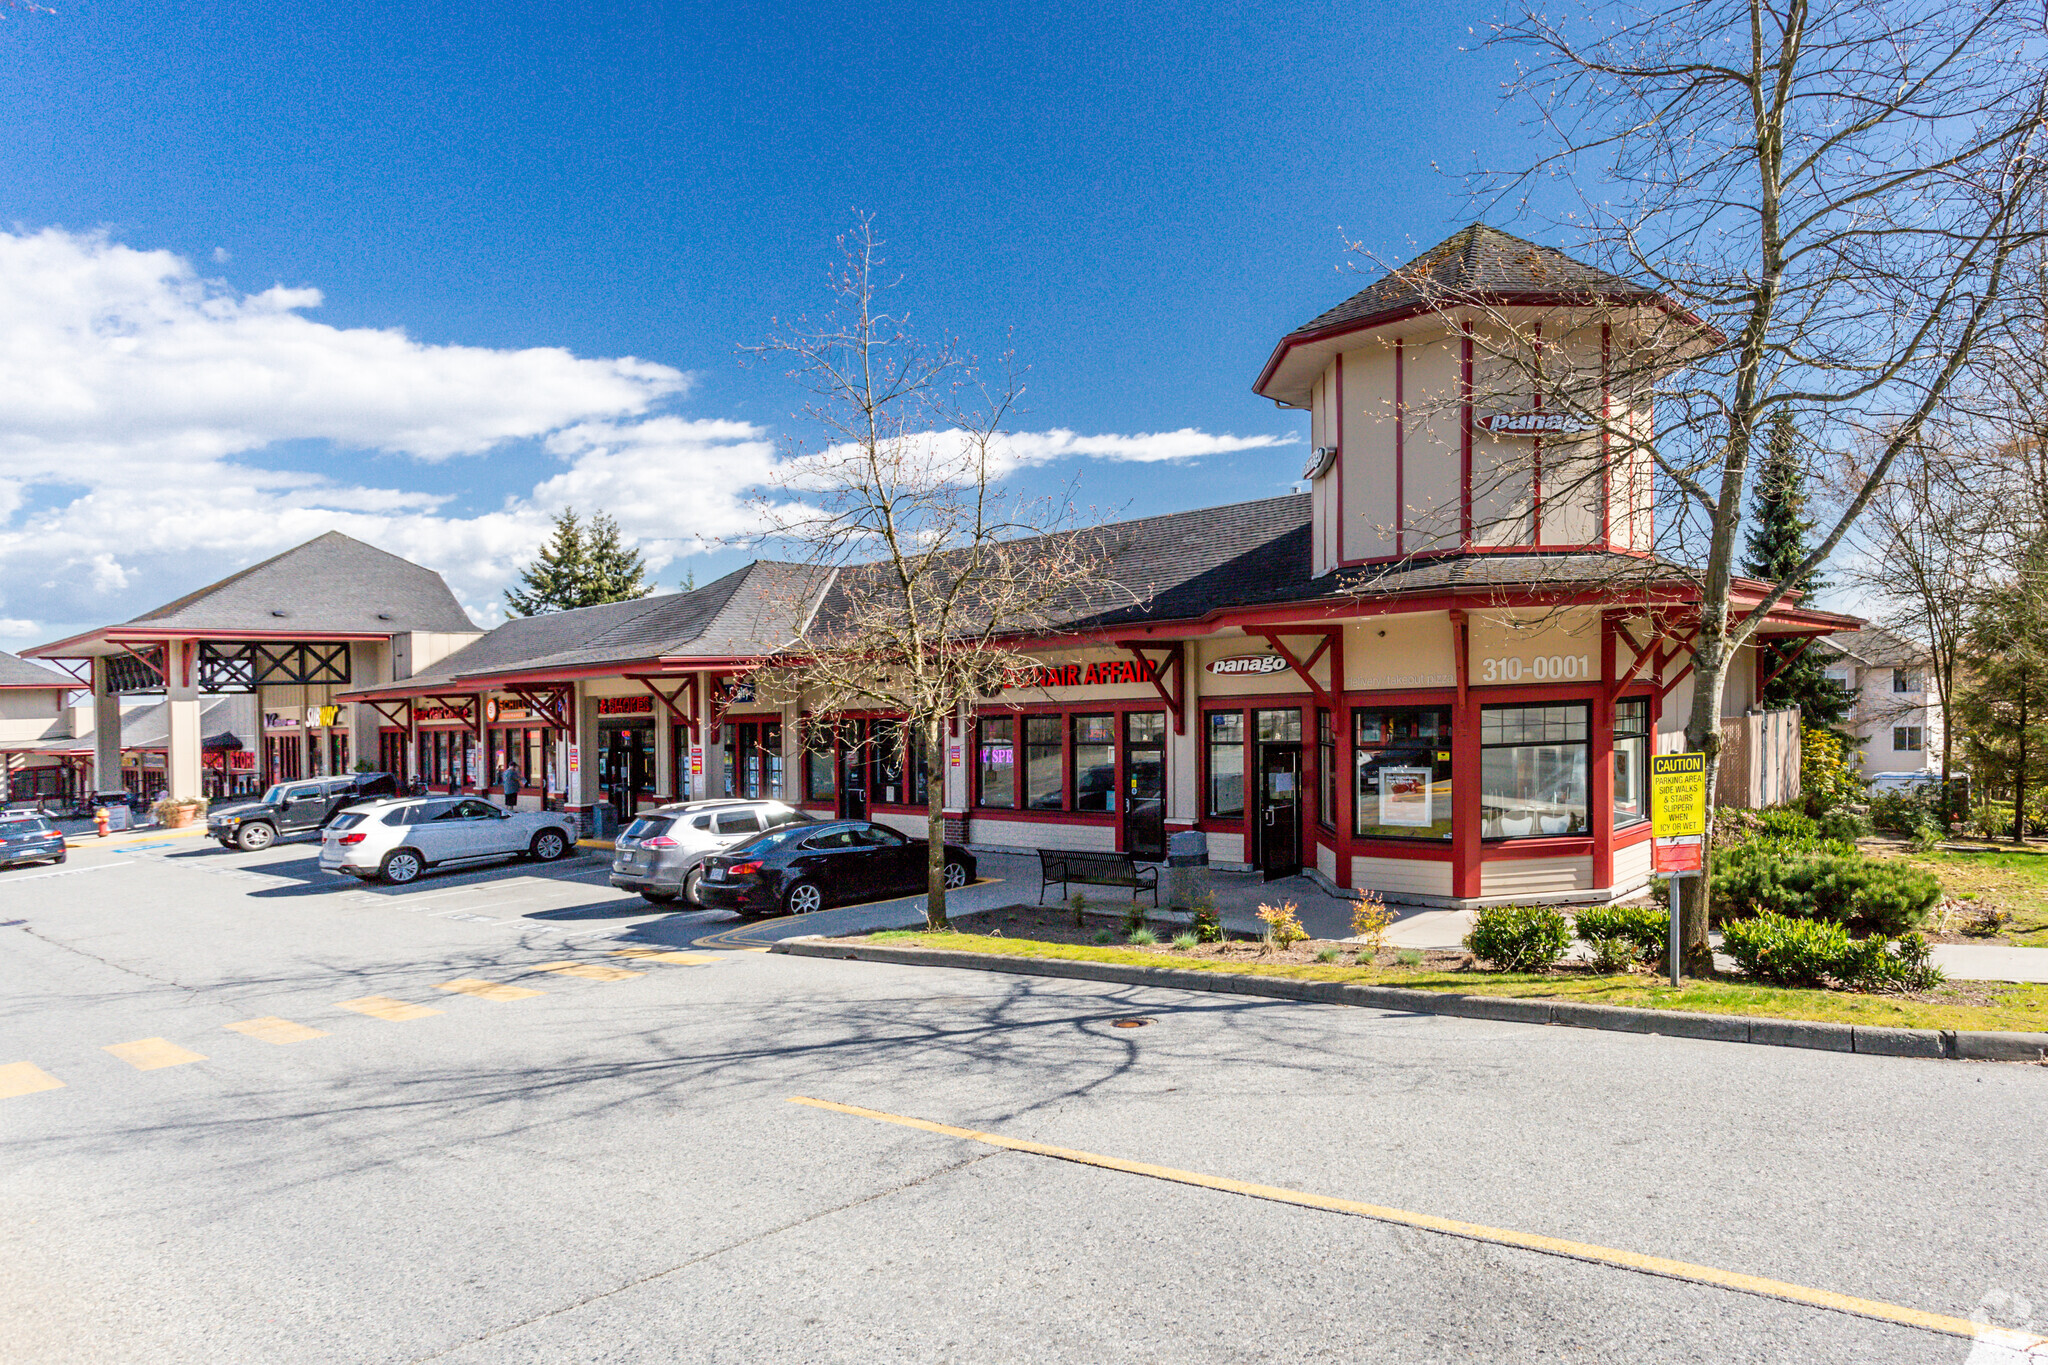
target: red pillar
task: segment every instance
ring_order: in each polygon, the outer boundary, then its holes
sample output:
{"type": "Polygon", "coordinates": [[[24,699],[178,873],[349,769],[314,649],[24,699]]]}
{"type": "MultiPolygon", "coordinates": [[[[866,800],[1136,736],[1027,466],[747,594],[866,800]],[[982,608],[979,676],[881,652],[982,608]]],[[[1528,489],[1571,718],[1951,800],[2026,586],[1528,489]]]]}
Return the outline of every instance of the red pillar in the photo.
{"type": "Polygon", "coordinates": [[[1463,899],[1477,898],[1481,893],[1481,862],[1484,850],[1481,842],[1479,713],[1469,689],[1469,623],[1463,610],[1451,610],[1457,691],[1453,722],[1453,774],[1455,811],[1453,835],[1453,895],[1463,899]]]}
{"type": "Polygon", "coordinates": [[[1593,838],[1591,880],[1595,888],[1604,889],[1613,886],[1613,738],[1615,707],[1615,667],[1614,622],[1611,615],[1603,611],[1600,625],[1599,644],[1602,665],[1600,683],[1592,706],[1589,758],[1589,827],[1593,838]]]}

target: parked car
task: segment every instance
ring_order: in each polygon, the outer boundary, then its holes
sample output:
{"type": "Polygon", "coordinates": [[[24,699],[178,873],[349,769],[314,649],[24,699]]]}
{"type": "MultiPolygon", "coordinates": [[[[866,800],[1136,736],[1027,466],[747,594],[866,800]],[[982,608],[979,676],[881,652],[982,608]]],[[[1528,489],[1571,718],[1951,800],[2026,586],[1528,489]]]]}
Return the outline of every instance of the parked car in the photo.
{"type": "Polygon", "coordinates": [[[391,773],[375,772],[274,784],[258,799],[215,807],[208,812],[207,833],[226,847],[253,851],[268,847],[280,837],[323,830],[339,812],[367,800],[398,795],[398,781],[391,773]]]}
{"type": "Polygon", "coordinates": [[[39,814],[8,812],[0,815],[0,868],[35,862],[65,863],[67,855],[64,836],[49,819],[39,814]]]}
{"type": "Polygon", "coordinates": [[[637,892],[653,904],[667,904],[680,897],[692,905],[702,905],[699,893],[703,857],[767,831],[794,824],[817,823],[812,817],[781,802],[738,798],[675,804],[644,812],[616,837],[610,880],[612,886],[637,892]]]}
{"type": "MultiPolygon", "coordinates": [[[[744,916],[809,913],[833,904],[920,892],[926,887],[928,841],[910,838],[887,826],[864,821],[837,821],[823,824],[784,827],[705,858],[700,894],[705,906],[734,910],[744,916]]],[[[966,849],[944,844],[944,878],[948,888],[964,887],[976,878],[976,860],[966,849]]]]}
{"type": "Polygon", "coordinates": [[[359,804],[336,815],[324,829],[318,863],[320,869],[404,885],[416,880],[427,868],[527,857],[547,863],[561,858],[575,846],[576,836],[570,817],[557,812],[509,811],[479,797],[392,798],[359,804]]]}

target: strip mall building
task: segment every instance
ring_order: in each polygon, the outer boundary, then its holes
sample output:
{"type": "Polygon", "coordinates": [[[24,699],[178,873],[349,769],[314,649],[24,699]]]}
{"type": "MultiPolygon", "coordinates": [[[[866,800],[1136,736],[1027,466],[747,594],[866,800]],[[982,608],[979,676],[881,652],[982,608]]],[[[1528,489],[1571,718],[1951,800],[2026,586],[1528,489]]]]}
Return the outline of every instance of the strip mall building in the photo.
{"type": "MultiPolygon", "coordinates": [[[[1256,392],[1308,414],[1311,492],[1124,522],[1114,528],[1111,570],[1130,604],[1023,644],[1043,665],[1035,678],[959,715],[944,752],[921,761],[886,714],[811,727],[801,706],[763,706],[744,679],[788,640],[791,600],[822,601],[834,584],[794,565],[761,560],[697,590],[523,619],[481,634],[414,582],[382,640],[361,635],[373,593],[348,621],[321,622],[316,591],[278,609],[308,618],[289,642],[331,662],[318,711],[306,709],[304,680],[274,684],[292,703],[260,710],[323,721],[324,750],[296,745],[297,763],[316,766],[353,753],[443,787],[487,784],[515,759],[536,802],[548,773],[575,807],[610,806],[620,816],[662,801],[721,795],[778,796],[813,810],[918,826],[928,780],[942,780],[952,836],[982,847],[1114,849],[1157,860],[1174,830],[1205,830],[1213,860],[1429,904],[1609,899],[1638,891],[1649,877],[1648,756],[1676,747],[1692,698],[1687,646],[1697,594],[1683,575],[1654,571],[1650,456],[1610,461],[1595,494],[1549,495],[1543,463],[1516,457],[1515,413],[1474,384],[1474,331],[1484,320],[1440,305],[1461,293],[1500,311],[1559,309],[1615,281],[1549,249],[1471,228],[1278,342],[1256,392]]],[[[184,636],[119,628],[32,651],[49,657],[145,656],[176,678],[179,658],[206,657],[206,626],[195,618],[184,636]]],[[[1861,623],[1787,603],[1768,616],[1769,637],[1816,637],[1861,623]]],[[[1748,712],[1758,690],[1754,650],[1743,649],[1729,679],[1723,714],[1748,712]]],[[[150,679],[127,662],[93,673],[102,696],[109,676],[150,679]]],[[[1737,610],[1760,599],[1763,585],[1737,583],[1737,610]]],[[[1615,409],[1610,423],[1650,420],[1615,409]]]]}

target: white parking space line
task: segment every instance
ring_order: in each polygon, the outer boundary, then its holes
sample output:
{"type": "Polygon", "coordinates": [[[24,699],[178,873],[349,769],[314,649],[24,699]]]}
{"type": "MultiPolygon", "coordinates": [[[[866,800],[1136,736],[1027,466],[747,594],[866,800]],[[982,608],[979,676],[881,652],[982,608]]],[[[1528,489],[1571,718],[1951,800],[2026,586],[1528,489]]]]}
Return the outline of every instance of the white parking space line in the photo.
{"type": "Polygon", "coordinates": [[[131,865],[129,859],[117,862],[91,865],[73,868],[68,866],[44,872],[32,873],[20,876],[8,877],[0,881],[0,889],[26,882],[56,877],[75,876],[95,871],[131,865]]]}

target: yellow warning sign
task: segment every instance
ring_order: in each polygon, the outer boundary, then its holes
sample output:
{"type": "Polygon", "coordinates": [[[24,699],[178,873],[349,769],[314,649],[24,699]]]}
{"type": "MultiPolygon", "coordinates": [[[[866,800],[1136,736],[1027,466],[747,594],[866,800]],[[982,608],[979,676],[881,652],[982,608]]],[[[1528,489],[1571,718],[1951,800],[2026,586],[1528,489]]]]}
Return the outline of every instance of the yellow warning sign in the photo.
{"type": "Polygon", "coordinates": [[[1706,822],[1706,755],[1693,752],[1652,756],[1651,761],[1651,795],[1653,834],[1658,839],[1704,835],[1706,822]]]}

